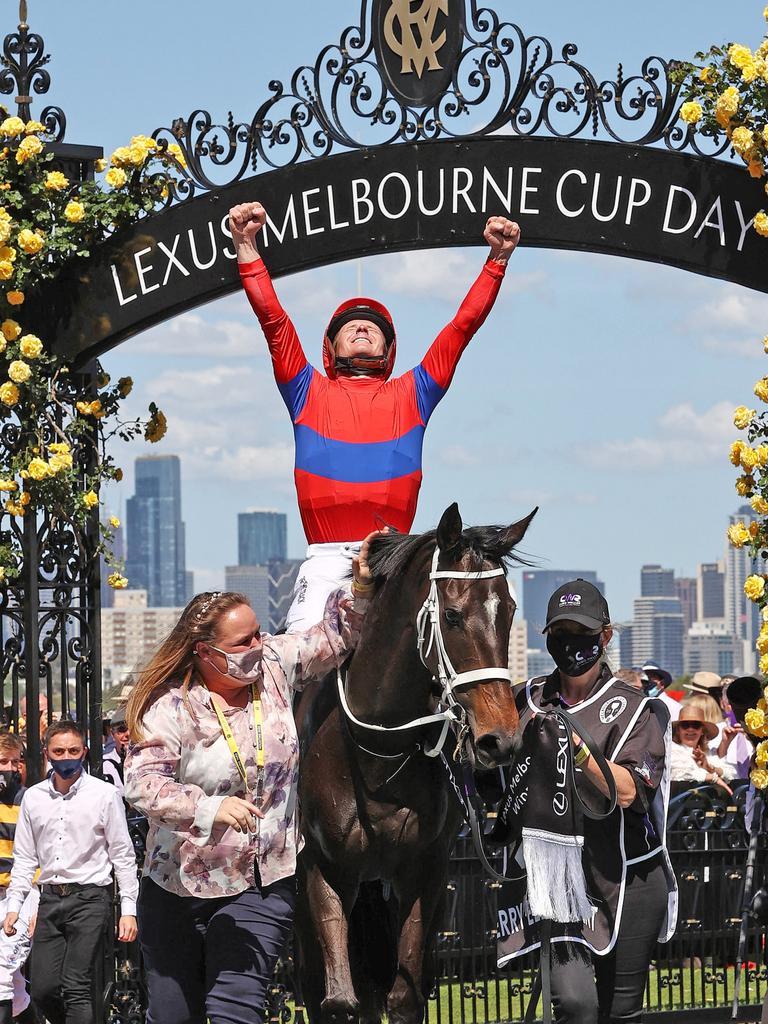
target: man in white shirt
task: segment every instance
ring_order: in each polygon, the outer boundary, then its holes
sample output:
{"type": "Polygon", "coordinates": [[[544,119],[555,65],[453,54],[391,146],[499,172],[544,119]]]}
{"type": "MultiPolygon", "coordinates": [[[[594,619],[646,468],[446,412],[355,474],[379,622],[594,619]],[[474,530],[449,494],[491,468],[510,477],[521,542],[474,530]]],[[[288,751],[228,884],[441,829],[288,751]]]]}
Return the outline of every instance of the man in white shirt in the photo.
{"type": "Polygon", "coordinates": [[[673,681],[670,673],[662,669],[655,663],[648,661],[642,666],[641,671],[648,679],[648,683],[644,686],[647,696],[656,698],[666,705],[670,715],[670,720],[674,723],[679,717],[681,707],[680,703],[665,692],[673,681]]]}
{"type": "Polygon", "coordinates": [[[76,722],[60,721],[49,726],[43,742],[52,773],[46,780],[26,790],[15,833],[14,856],[3,927],[6,935],[14,935],[16,922],[38,866],[40,870],[38,882],[41,896],[31,955],[31,997],[51,1024],[95,1024],[91,994],[93,968],[112,907],[112,868],[117,878],[121,899],[121,915],[118,928],[118,941],[131,942],[137,937],[136,906],[138,883],[135,855],[127,827],[122,801],[113,786],[83,772],[86,753],[85,733],[76,722]]]}

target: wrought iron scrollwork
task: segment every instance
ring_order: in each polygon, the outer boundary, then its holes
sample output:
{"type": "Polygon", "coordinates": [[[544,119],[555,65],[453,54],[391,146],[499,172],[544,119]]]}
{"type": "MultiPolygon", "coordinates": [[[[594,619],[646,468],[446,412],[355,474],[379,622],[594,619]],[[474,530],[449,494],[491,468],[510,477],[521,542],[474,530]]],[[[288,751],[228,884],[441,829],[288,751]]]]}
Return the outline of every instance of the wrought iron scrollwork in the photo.
{"type": "Polygon", "coordinates": [[[568,42],[557,52],[545,37],[527,34],[515,23],[502,21],[494,10],[477,6],[477,0],[466,0],[462,49],[452,69],[449,87],[429,106],[420,109],[395,97],[376,59],[368,0],[363,0],[360,25],[346,28],[337,44],[324,47],[313,65],[299,66],[286,85],[274,80],[269,83],[270,94],[249,122],[236,122],[230,111],[225,123],[216,123],[209,111],[197,110],[153,134],[161,145],[178,142],[188,162],[168,201],[178,201],[238,181],[251,174],[325,156],[336,152],[401,142],[480,137],[500,133],[524,136],[542,135],[568,139],[590,137],[645,146],[662,145],[673,150],[712,156],[722,155],[730,145],[724,134],[696,133],[678,119],[680,84],[672,81],[677,62],[649,56],[636,74],[626,76],[620,64],[615,79],[599,79],[578,59],[578,47],[568,42]]]}
{"type": "MultiPolygon", "coordinates": [[[[15,89],[18,116],[26,123],[31,120],[32,91],[38,95],[44,95],[50,90],[51,78],[46,66],[50,61],[50,55],[46,54],[44,41],[41,35],[28,31],[26,0],[22,0],[20,7],[20,18],[17,32],[7,35],[4,40],[0,76],[0,94],[11,95],[15,89]]],[[[66,116],[59,106],[46,106],[41,113],[40,119],[55,142],[62,141],[66,130],[66,116]]]]}

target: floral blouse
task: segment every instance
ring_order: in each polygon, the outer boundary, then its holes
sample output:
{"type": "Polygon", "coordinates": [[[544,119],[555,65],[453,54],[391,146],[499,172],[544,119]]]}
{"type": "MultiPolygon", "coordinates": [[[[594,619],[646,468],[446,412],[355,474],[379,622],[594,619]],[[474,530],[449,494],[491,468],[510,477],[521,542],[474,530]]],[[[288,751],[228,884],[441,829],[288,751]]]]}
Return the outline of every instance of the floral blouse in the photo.
{"type": "Polygon", "coordinates": [[[367,600],[353,597],[350,590],[340,590],[329,596],[323,622],[303,634],[265,635],[260,686],[264,745],[264,793],[261,806],[265,813],[254,833],[242,833],[223,825],[214,825],[214,818],[225,796],[250,797],[255,788],[257,771],[253,705],[224,711],[242,757],[249,785],[248,795],[221,729],[207,687],[192,683],[185,702],[181,686],[169,688],[147,711],[143,720],[144,741],[131,745],[125,764],[125,799],[150,820],[144,875],[171,893],[209,898],[235,895],[254,883],[254,861],[263,886],[293,874],[300,845],[296,808],[299,751],[291,699],[293,689],[301,689],[310,679],[324,677],[357,643],[367,600]]]}

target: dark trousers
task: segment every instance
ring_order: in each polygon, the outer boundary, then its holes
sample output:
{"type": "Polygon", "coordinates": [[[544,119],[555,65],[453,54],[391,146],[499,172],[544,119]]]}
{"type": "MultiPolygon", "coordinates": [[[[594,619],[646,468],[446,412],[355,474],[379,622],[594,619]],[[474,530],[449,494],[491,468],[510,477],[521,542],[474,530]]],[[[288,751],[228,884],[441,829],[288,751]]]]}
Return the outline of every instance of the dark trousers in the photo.
{"type": "Polygon", "coordinates": [[[111,913],[111,886],[90,885],[67,896],[60,896],[44,891],[41,896],[31,950],[30,969],[31,977],[30,996],[51,1024],[93,1024],[92,983],[93,969],[111,913]]]}
{"type": "Polygon", "coordinates": [[[650,868],[637,865],[637,871],[629,877],[625,889],[624,904],[617,942],[611,954],[594,957],[586,946],[572,943],[557,943],[553,945],[551,979],[555,1024],[640,1024],[643,998],[650,962],[664,918],[667,906],[667,889],[664,871],[657,858],[650,868]]]}
{"type": "Polygon", "coordinates": [[[200,1024],[208,1018],[209,1024],[260,1024],[264,1019],[264,1003],[276,962],[291,932],[295,899],[295,878],[291,877],[265,887],[255,885],[233,897],[205,898],[172,895],[147,878],[142,880],[139,904],[139,936],[144,960],[149,997],[147,1024],[200,1024]]]}

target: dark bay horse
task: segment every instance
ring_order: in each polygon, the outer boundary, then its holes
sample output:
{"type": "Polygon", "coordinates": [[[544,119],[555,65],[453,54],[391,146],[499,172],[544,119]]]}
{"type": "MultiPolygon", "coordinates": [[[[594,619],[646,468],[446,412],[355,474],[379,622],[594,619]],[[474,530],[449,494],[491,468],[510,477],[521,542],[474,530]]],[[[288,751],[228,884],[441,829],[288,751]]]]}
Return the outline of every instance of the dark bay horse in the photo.
{"type": "Polygon", "coordinates": [[[525,532],[535,512],[512,526],[463,529],[457,505],[445,511],[437,529],[421,536],[393,535],[376,540],[369,562],[377,586],[359,644],[345,674],[306,689],[296,715],[303,754],[299,796],[305,846],[300,858],[296,931],[302,992],[312,1024],[349,1024],[378,1021],[385,1010],[390,1022],[420,1023],[430,982],[425,958],[432,946],[447,878],[449,852],[457,832],[460,810],[438,750],[444,740],[447,758],[460,749],[476,768],[489,769],[510,760],[518,722],[508,671],[508,643],[514,607],[502,567],[525,532]],[[428,723],[412,727],[408,724],[426,718],[428,723]]]}

